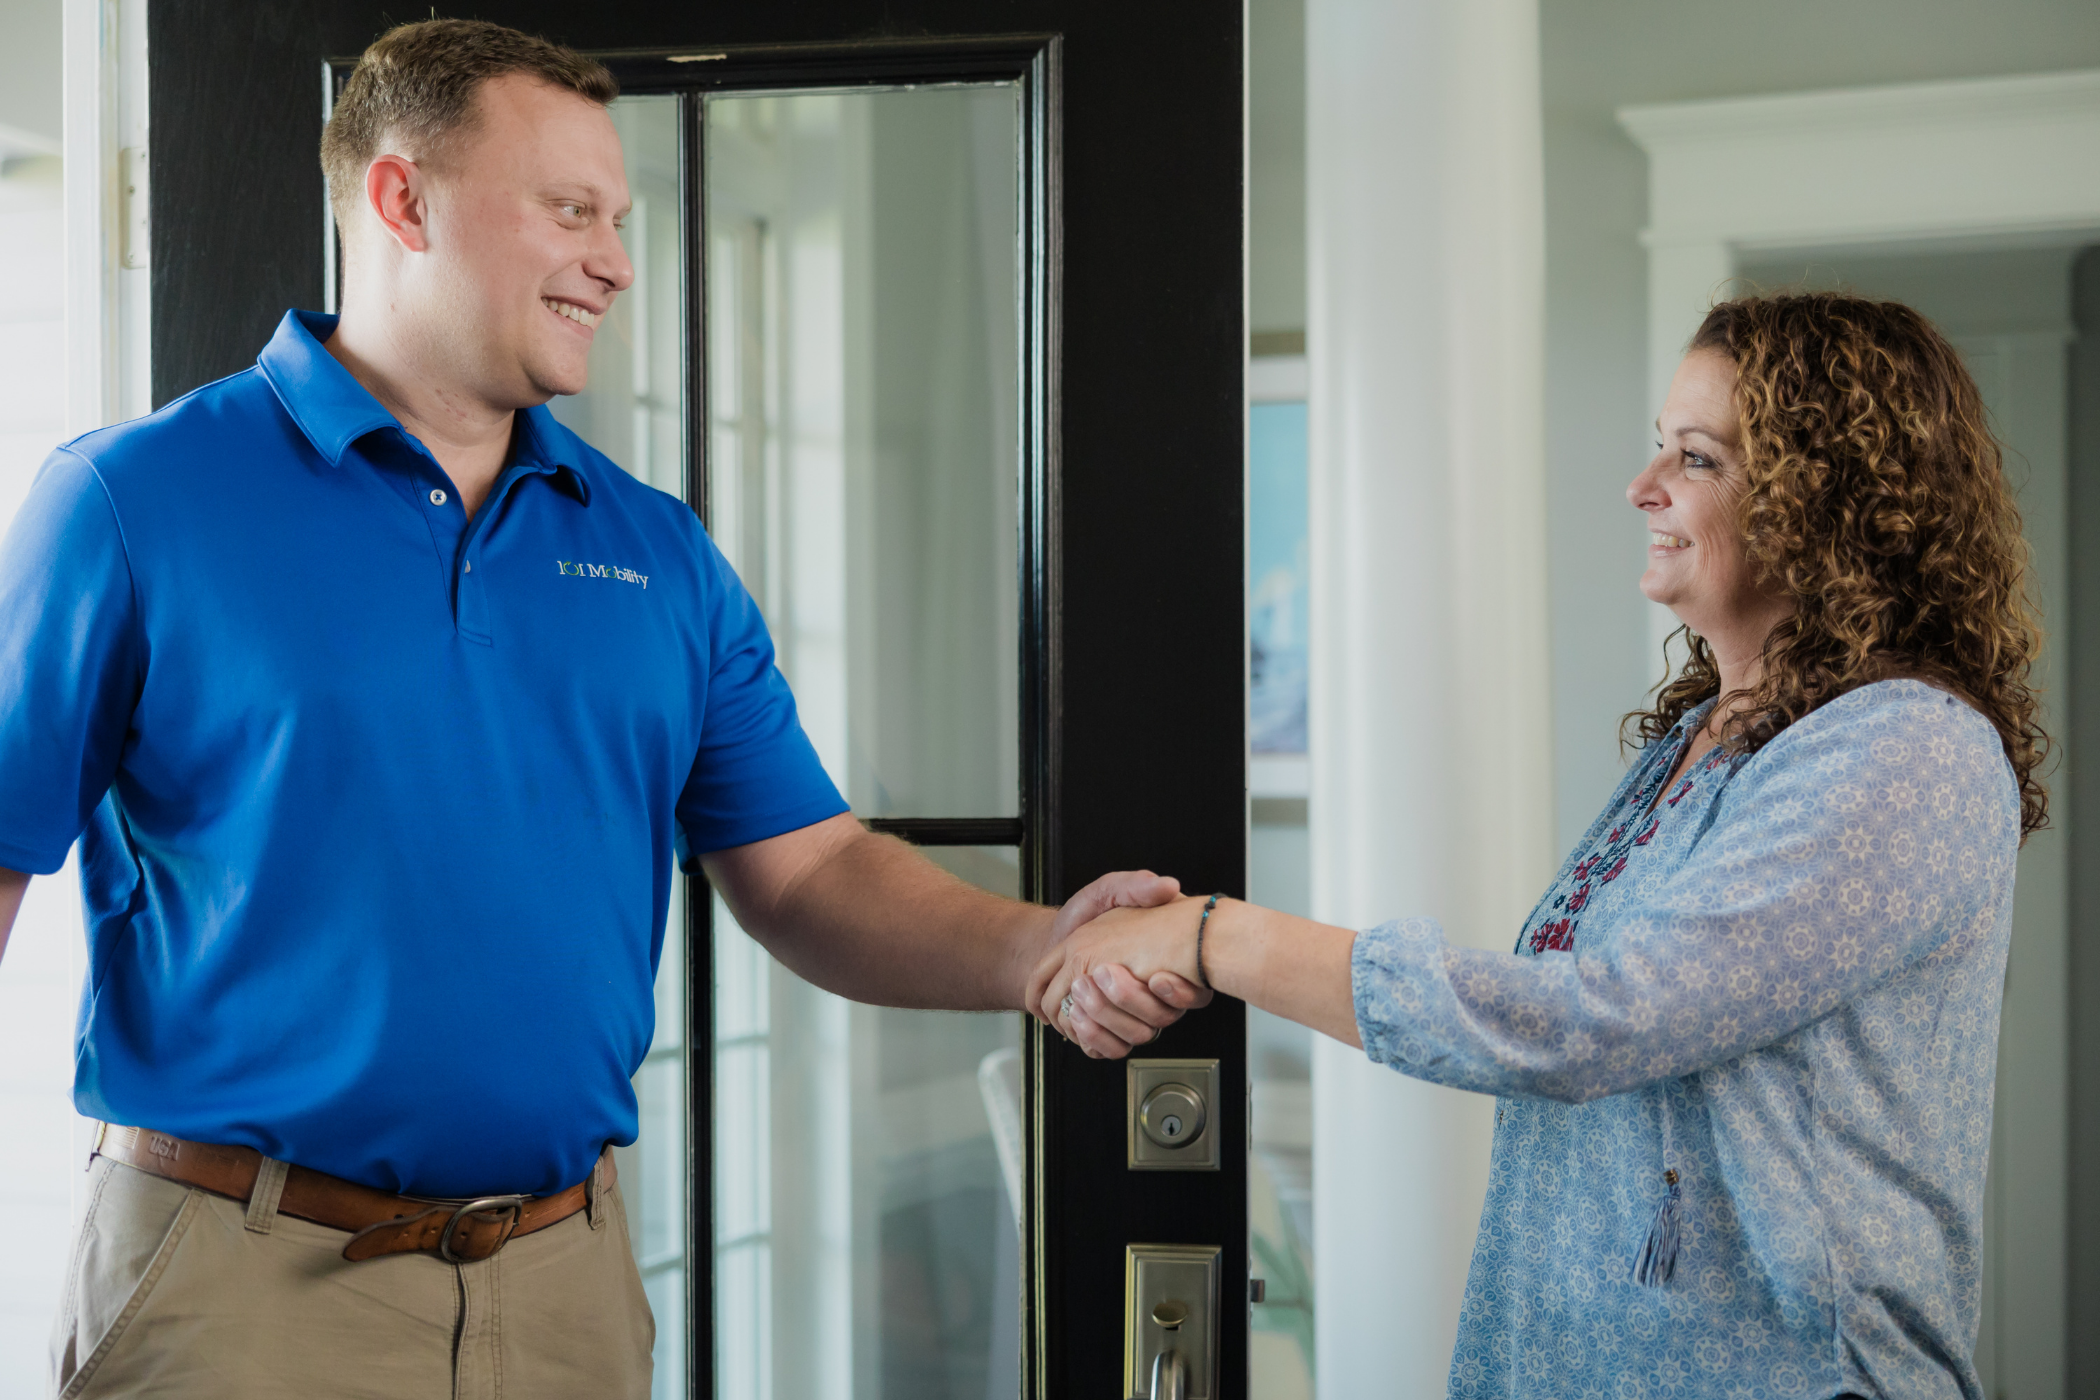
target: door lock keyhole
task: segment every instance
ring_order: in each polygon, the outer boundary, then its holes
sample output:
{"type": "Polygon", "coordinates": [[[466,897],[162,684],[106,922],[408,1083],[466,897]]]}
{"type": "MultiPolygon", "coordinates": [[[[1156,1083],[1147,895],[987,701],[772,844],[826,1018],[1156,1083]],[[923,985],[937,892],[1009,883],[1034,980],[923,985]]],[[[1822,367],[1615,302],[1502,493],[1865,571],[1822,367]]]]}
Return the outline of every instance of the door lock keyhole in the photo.
{"type": "Polygon", "coordinates": [[[1214,1171],[1222,1169],[1221,1134],[1226,1130],[1228,1117],[1220,1106],[1232,1103],[1222,1092],[1218,1061],[1210,1059],[1161,1059],[1133,1058],[1126,1062],[1125,1132],[1129,1170],[1214,1171]]]}
{"type": "Polygon", "coordinates": [[[1150,1141],[1162,1148],[1174,1149],[1187,1146],[1202,1135],[1206,1118],[1203,1096],[1197,1089],[1183,1083],[1172,1082],[1156,1086],[1146,1095],[1140,1107],[1139,1122],[1141,1130],[1150,1141]]]}

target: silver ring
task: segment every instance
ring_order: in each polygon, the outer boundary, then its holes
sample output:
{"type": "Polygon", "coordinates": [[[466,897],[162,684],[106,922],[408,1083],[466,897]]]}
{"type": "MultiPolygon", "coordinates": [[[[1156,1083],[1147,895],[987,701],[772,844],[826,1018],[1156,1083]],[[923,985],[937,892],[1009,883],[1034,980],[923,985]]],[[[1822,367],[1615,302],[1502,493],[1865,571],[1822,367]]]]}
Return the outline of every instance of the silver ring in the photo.
{"type": "Polygon", "coordinates": [[[1062,1000],[1060,1007],[1060,1013],[1065,1019],[1069,1019],[1073,1010],[1074,1004],[1072,995],[1068,993],[1062,1000]]]}

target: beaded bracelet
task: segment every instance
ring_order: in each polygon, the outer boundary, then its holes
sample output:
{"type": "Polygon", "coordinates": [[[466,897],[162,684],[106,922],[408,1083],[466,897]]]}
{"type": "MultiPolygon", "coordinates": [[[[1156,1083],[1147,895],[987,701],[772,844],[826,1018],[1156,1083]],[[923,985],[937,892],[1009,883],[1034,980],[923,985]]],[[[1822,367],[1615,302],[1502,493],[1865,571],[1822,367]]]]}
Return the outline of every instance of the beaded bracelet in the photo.
{"type": "Polygon", "coordinates": [[[1202,954],[1204,932],[1208,919],[1222,895],[1214,892],[1208,899],[1200,916],[1196,939],[1196,970],[1199,984],[1207,990],[1211,989],[1209,980],[1204,970],[1202,954]]]}

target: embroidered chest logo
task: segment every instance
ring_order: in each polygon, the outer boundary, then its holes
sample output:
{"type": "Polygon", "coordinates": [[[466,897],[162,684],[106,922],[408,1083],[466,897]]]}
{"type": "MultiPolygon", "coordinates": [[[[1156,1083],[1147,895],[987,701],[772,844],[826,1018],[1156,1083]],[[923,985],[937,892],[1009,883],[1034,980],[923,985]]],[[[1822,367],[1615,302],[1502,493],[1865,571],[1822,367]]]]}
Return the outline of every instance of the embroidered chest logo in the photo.
{"type": "Polygon", "coordinates": [[[558,571],[564,576],[611,579],[636,584],[646,590],[649,577],[627,568],[614,565],[596,564],[557,560],[558,571]]]}

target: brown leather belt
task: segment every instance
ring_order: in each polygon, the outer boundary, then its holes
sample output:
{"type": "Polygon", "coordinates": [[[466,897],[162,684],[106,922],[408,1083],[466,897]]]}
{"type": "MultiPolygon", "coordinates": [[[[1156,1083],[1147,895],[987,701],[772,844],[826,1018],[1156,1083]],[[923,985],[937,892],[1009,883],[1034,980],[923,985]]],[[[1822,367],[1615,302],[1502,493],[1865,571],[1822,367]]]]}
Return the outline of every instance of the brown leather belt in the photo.
{"type": "MultiPolygon", "coordinates": [[[[590,1200],[590,1179],[548,1197],[508,1195],[481,1197],[461,1203],[435,1202],[392,1194],[292,1164],[286,1169],[278,1212],[353,1234],[342,1250],[343,1258],[356,1261],[393,1253],[429,1250],[456,1264],[490,1258],[512,1238],[546,1228],[586,1208],[590,1200]]],[[[94,1152],[143,1171],[246,1203],[252,1197],[265,1159],[250,1147],[194,1143],[147,1130],[104,1124],[94,1152]]],[[[602,1160],[604,1190],[616,1180],[610,1155],[602,1160]]]]}

